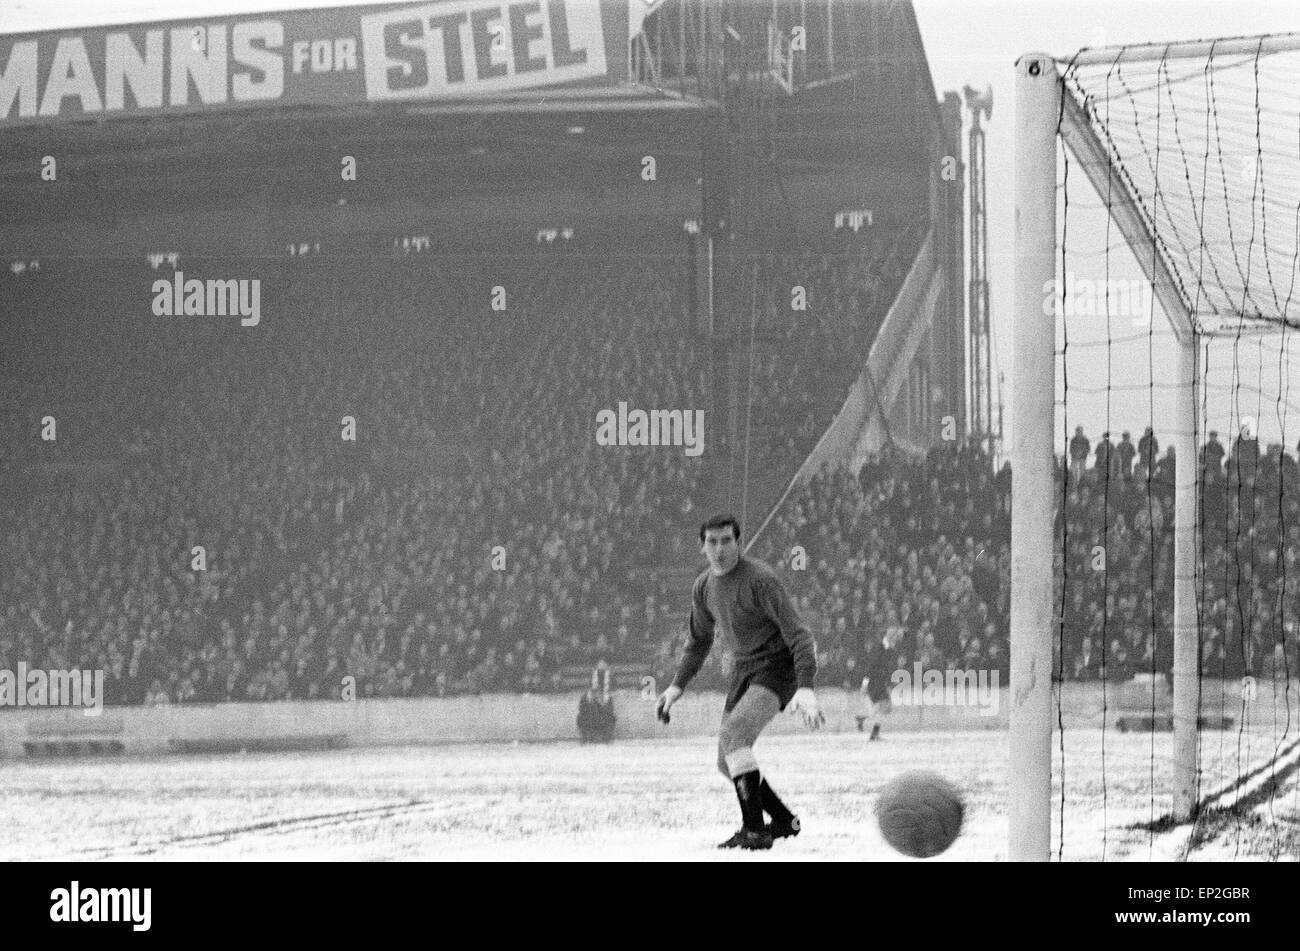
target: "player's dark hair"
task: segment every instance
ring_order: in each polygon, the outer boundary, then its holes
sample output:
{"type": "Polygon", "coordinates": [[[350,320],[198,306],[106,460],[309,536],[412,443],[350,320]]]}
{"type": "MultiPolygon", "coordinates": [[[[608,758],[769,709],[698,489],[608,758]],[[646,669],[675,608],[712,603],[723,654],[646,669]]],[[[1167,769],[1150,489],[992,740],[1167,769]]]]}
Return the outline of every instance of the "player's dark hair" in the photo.
{"type": "Polygon", "coordinates": [[[734,516],[727,514],[717,514],[710,518],[701,525],[699,535],[700,543],[704,543],[707,529],[720,529],[730,525],[732,529],[735,540],[739,544],[741,537],[740,524],[734,516]]]}

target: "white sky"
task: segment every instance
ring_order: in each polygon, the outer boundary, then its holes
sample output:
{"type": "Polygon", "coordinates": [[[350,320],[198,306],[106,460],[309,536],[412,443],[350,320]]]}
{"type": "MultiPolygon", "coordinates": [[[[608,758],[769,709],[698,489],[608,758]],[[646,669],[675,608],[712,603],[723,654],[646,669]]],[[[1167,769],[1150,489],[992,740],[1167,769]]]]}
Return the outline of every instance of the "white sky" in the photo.
{"type": "MultiPolygon", "coordinates": [[[[991,308],[997,361],[1006,374],[1006,418],[1009,429],[1011,392],[1012,198],[1014,151],[1011,135],[1014,104],[1013,63],[1024,52],[1039,51],[1062,57],[1081,47],[1300,31],[1300,3],[1292,0],[1125,0],[913,0],[937,93],[969,86],[993,89],[994,111],[987,128],[987,194],[991,308]]],[[[338,5],[307,0],[116,0],[112,4],[82,0],[0,0],[0,33],[338,5]]],[[[1168,394],[1159,390],[1153,408],[1143,392],[1112,390],[1109,409],[1105,395],[1083,392],[1107,386],[1104,359],[1092,359],[1078,365],[1071,361],[1070,427],[1081,423],[1092,437],[1104,429],[1133,431],[1135,440],[1150,419],[1168,418],[1168,394]]],[[[1236,400],[1221,395],[1210,407],[1209,427],[1226,432],[1238,418],[1258,413],[1258,430],[1265,441],[1276,440],[1281,429],[1272,403],[1279,388],[1277,347],[1266,344],[1263,360],[1266,396],[1262,404],[1253,392],[1241,390],[1236,400]]],[[[1157,382],[1168,380],[1171,355],[1167,325],[1158,314],[1154,353],[1149,355],[1146,340],[1112,351],[1110,379],[1116,383],[1145,383],[1154,375],[1157,382]]],[[[1234,361],[1240,364],[1242,380],[1255,383],[1261,361],[1253,340],[1234,358],[1229,343],[1211,369],[1220,384],[1228,383],[1234,361]]],[[[1286,442],[1293,447],[1300,433],[1300,410],[1287,426],[1286,442]]],[[[1133,333],[1127,318],[1111,328],[1115,337],[1133,333]]],[[[1300,377],[1294,400],[1300,407],[1300,377]]]]}

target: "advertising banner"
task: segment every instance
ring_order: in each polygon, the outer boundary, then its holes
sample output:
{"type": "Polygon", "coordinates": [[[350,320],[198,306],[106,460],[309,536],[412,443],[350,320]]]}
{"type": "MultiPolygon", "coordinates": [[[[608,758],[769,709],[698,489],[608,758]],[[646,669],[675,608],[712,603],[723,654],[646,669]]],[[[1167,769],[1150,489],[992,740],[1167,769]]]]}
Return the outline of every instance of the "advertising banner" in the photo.
{"type": "Polygon", "coordinates": [[[294,11],[0,36],[0,127],[54,121],[202,112],[257,106],[350,106],[382,102],[470,100],[574,86],[609,87],[626,81],[628,42],[657,3],[644,0],[440,0],[434,2],[294,11]]]}

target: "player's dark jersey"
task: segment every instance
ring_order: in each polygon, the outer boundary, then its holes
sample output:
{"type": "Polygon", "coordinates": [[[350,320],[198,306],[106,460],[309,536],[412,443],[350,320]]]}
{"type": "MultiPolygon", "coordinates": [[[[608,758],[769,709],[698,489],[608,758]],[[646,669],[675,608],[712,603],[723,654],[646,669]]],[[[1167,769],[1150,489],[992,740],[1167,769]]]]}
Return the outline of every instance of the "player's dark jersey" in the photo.
{"type": "Polygon", "coordinates": [[[877,646],[869,655],[864,671],[868,680],[867,689],[867,697],[874,702],[880,702],[886,699],[890,694],[893,673],[897,666],[896,662],[890,662],[890,652],[882,646],[877,646]]]}
{"type": "Polygon", "coordinates": [[[733,645],[736,671],[757,670],[768,664],[787,667],[792,664],[800,688],[813,686],[817,668],[814,639],[800,617],[780,580],[768,565],[742,554],[735,568],[721,577],[706,569],[693,584],[688,640],[680,666],[673,682],[683,689],[698,672],[712,647],[716,628],[720,628],[733,645]]]}

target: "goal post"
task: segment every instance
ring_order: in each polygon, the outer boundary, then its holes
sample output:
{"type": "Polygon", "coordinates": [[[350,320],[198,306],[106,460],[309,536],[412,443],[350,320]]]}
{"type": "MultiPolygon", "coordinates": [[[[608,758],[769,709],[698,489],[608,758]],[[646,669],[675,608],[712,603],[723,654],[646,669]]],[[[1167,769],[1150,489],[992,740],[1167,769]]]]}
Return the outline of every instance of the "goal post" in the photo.
{"type": "Polygon", "coordinates": [[[1046,861],[1050,858],[1051,724],[1053,648],[1053,578],[1055,463],[1053,444],[1055,385],[1055,320],[1043,312],[1043,290],[1055,281],[1057,123],[1062,96],[1054,61],[1044,54],[1029,54],[1017,61],[1014,200],[1015,204],[1014,349],[1011,546],[1010,661],[1009,858],[1014,861],[1046,861]]]}
{"type": "MultiPolygon", "coordinates": [[[[1300,294],[1293,295],[1300,252],[1300,101],[1283,73],[1261,98],[1261,62],[1300,51],[1300,34],[1083,50],[1066,61],[1035,52],[1017,59],[1014,143],[1014,366],[1011,530],[1009,856],[1014,861],[1045,861],[1051,858],[1054,648],[1061,618],[1054,588],[1055,522],[1062,493],[1056,479],[1056,313],[1044,303],[1065,257],[1058,230],[1058,148],[1066,149],[1104,203],[1104,211],[1135,262],[1173,333],[1176,401],[1162,420],[1178,462],[1174,484],[1171,790],[1172,816],[1178,822],[1195,817],[1201,799],[1198,730],[1201,719],[1201,624],[1197,601],[1202,535],[1198,419],[1205,369],[1198,364],[1202,346],[1217,337],[1275,334],[1300,327],[1300,294]],[[1242,162],[1241,180],[1227,168],[1234,158],[1242,162]],[[1283,224],[1268,229],[1269,210],[1283,224]]],[[[1294,71],[1298,57],[1285,56],[1286,68],[1294,71]]]]}

